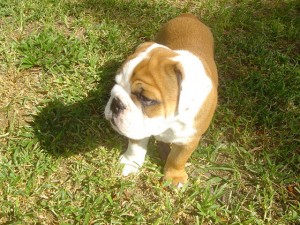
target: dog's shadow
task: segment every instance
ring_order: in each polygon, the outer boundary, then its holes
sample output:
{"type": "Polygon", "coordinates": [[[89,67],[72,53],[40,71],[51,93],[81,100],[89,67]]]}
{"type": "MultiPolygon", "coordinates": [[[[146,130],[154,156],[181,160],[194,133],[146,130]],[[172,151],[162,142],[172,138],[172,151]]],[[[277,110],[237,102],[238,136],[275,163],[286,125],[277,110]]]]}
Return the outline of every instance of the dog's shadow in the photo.
{"type": "Polygon", "coordinates": [[[31,125],[34,129],[34,132],[42,148],[46,150],[50,154],[58,157],[63,156],[67,157],[71,155],[93,150],[100,145],[109,148],[119,148],[126,144],[126,139],[122,137],[115,132],[104,118],[104,107],[109,97],[110,91],[113,85],[114,78],[114,74],[120,64],[117,62],[111,62],[102,69],[103,73],[100,80],[105,80],[105,85],[100,81],[97,88],[89,93],[86,98],[76,103],[67,105],[59,100],[53,100],[43,107],[35,117],[31,125]]]}
{"type": "MultiPolygon", "coordinates": [[[[114,80],[114,75],[122,62],[109,62],[101,68],[101,79],[106,81],[101,84],[101,80],[94,90],[88,93],[88,97],[80,101],[73,104],[65,104],[59,99],[55,99],[51,101],[39,111],[31,125],[33,127],[35,135],[42,149],[44,149],[50,154],[58,157],[63,156],[67,157],[71,155],[93,150],[99,146],[103,146],[109,149],[116,148],[122,150],[126,149],[127,140],[112,129],[109,123],[104,117],[104,109],[109,97],[114,80]]],[[[80,15],[81,11],[88,10],[100,23],[103,19],[98,15],[104,14],[117,24],[126,24],[131,27],[135,28],[136,20],[136,14],[140,14],[147,19],[152,16],[154,8],[159,11],[161,6],[150,5],[142,11],[140,9],[140,4],[134,2],[130,3],[131,10],[133,11],[132,16],[126,17],[128,8],[128,3],[114,3],[110,1],[100,1],[88,0],[77,3],[66,3],[67,7],[75,10],[71,11],[76,15],[80,15]]],[[[140,25],[141,22],[145,23],[145,27],[149,26],[153,27],[153,24],[148,19],[140,21],[138,29],[143,31],[138,35],[139,39],[144,41],[146,36],[145,32],[140,25]]],[[[142,3],[147,5],[149,3],[142,3]]]]}

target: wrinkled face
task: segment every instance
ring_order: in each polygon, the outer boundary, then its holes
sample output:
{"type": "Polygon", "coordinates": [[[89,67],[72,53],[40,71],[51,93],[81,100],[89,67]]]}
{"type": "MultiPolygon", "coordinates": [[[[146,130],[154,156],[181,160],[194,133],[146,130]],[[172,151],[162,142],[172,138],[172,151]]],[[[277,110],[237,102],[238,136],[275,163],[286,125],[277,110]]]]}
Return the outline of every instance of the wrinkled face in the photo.
{"type": "Polygon", "coordinates": [[[141,139],[153,135],[157,135],[164,131],[168,128],[168,121],[176,114],[179,101],[180,90],[180,86],[182,78],[182,73],[181,64],[174,59],[178,54],[171,50],[163,46],[153,43],[144,43],[137,48],[136,52],[127,59],[121,69],[116,76],[116,83],[111,92],[111,96],[105,108],[105,117],[110,121],[112,125],[118,132],[127,137],[133,139],[141,139]]]}

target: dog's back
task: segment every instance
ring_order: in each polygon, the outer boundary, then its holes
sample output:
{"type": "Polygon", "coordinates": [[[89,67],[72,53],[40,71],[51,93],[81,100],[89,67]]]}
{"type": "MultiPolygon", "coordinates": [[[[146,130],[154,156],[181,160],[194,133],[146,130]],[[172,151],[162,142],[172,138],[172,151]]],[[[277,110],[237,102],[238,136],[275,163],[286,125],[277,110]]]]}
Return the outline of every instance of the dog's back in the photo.
{"type": "Polygon", "coordinates": [[[214,60],[214,47],[213,36],[209,28],[204,24],[196,17],[190,14],[184,14],[171,20],[164,25],[163,25],[155,39],[155,42],[166,46],[174,50],[186,50],[194,54],[199,57],[208,73],[217,87],[218,82],[217,73],[217,69],[214,60]]]}

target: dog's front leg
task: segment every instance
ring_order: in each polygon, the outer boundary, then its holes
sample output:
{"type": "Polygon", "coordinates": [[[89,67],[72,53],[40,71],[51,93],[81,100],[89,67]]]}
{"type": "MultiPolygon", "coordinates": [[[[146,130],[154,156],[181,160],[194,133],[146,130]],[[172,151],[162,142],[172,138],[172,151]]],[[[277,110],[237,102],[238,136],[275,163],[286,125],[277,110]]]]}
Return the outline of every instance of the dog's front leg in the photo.
{"type": "Polygon", "coordinates": [[[136,173],[138,172],[140,167],[144,164],[145,157],[147,150],[147,146],[149,139],[149,137],[148,137],[141,140],[135,140],[129,139],[129,143],[126,152],[121,155],[120,159],[120,163],[124,165],[122,173],[123,176],[128,176],[129,174],[136,173]]]}
{"type": "Polygon", "coordinates": [[[170,152],[167,159],[164,169],[164,180],[168,180],[172,182],[172,184],[179,187],[183,185],[183,184],[187,182],[188,176],[185,170],[185,165],[187,161],[191,155],[198,145],[199,139],[195,139],[187,144],[180,145],[176,144],[173,144],[170,152]]]}

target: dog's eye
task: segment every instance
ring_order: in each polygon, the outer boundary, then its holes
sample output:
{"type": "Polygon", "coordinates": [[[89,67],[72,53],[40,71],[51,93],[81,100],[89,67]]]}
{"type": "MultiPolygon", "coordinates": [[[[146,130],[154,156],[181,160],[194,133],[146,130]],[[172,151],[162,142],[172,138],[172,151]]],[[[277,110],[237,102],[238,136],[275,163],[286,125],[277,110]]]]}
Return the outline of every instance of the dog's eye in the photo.
{"type": "Polygon", "coordinates": [[[140,99],[141,103],[145,106],[148,106],[153,105],[159,103],[155,100],[153,100],[146,97],[142,95],[141,95],[139,99],[140,99]]]}
{"type": "Polygon", "coordinates": [[[156,100],[150,99],[146,97],[140,93],[133,93],[133,95],[137,96],[137,97],[143,106],[149,106],[153,105],[158,104],[158,101],[156,100]]]}

